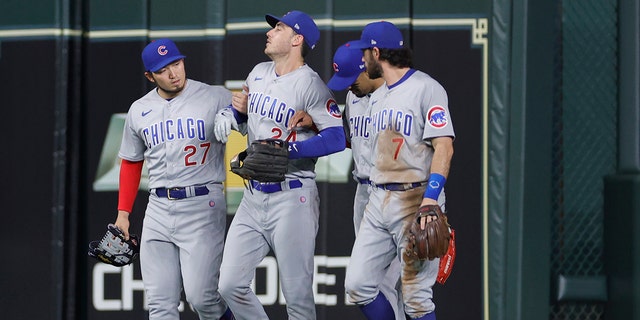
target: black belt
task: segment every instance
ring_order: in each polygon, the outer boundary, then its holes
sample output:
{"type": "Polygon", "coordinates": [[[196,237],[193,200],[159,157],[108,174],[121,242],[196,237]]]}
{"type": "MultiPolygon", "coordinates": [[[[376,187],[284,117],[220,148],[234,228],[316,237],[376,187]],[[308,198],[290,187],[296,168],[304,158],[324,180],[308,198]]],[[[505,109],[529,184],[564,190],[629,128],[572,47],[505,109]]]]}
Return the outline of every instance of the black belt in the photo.
{"type": "Polygon", "coordinates": [[[254,180],[250,180],[250,183],[253,189],[260,191],[264,193],[273,193],[278,192],[283,190],[283,184],[288,184],[289,189],[294,189],[302,187],[303,183],[299,180],[292,180],[279,183],[275,183],[269,182],[262,183],[254,180]]]}
{"type": "Polygon", "coordinates": [[[377,188],[390,191],[404,191],[423,186],[427,184],[427,182],[416,182],[414,183],[395,183],[379,184],[371,183],[371,185],[377,188]]]}
{"type": "Polygon", "coordinates": [[[164,188],[157,188],[153,191],[158,197],[167,198],[171,200],[183,199],[190,197],[206,195],[209,193],[209,189],[205,186],[192,186],[188,187],[184,187],[164,188]]]}
{"type": "Polygon", "coordinates": [[[371,181],[367,178],[358,178],[356,177],[357,180],[359,184],[371,184],[371,181]]]}

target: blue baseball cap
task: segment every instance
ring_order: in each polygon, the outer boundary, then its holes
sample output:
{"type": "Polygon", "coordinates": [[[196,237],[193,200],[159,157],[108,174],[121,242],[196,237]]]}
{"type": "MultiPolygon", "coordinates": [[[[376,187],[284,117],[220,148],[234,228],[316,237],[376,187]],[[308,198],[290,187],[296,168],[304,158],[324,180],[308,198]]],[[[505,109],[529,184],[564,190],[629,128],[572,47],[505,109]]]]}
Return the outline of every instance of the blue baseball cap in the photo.
{"type": "Polygon", "coordinates": [[[352,47],[355,48],[364,49],[376,47],[382,49],[399,49],[403,47],[403,36],[399,29],[392,23],[385,21],[380,21],[367,24],[362,32],[361,39],[353,42],[352,47]]]}
{"type": "Polygon", "coordinates": [[[159,39],[151,42],[142,50],[142,59],[146,71],[156,72],[172,62],[187,57],[180,53],[175,43],[171,39],[159,39]]]}
{"type": "Polygon", "coordinates": [[[272,28],[279,22],[281,22],[290,27],[298,34],[302,35],[305,41],[312,50],[320,39],[320,31],[312,18],[304,12],[295,10],[287,13],[280,18],[269,14],[265,15],[266,20],[272,28]]]}
{"type": "Polygon", "coordinates": [[[333,64],[334,74],[327,84],[327,85],[331,90],[338,91],[346,89],[354,83],[358,77],[365,69],[365,65],[362,60],[363,54],[361,50],[352,48],[353,40],[339,47],[336,51],[333,58],[333,64]]]}

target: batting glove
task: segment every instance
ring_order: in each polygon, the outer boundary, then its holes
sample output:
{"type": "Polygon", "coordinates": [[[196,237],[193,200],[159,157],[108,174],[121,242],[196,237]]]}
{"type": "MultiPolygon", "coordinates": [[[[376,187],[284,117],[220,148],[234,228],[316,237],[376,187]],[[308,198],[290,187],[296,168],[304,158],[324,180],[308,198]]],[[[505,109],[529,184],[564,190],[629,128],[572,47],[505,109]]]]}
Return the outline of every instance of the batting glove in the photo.
{"type": "Polygon", "coordinates": [[[230,134],[232,129],[238,130],[238,125],[232,110],[228,107],[219,111],[216,115],[214,126],[214,133],[217,140],[222,143],[226,143],[230,134]]]}

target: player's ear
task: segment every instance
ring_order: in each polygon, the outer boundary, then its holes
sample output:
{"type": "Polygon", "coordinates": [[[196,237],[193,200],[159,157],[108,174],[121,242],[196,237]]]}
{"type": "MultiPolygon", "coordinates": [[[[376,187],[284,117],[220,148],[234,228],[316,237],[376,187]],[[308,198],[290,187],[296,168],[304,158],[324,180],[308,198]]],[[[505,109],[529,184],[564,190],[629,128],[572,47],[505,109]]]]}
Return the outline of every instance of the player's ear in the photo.
{"type": "Polygon", "coordinates": [[[373,47],[372,49],[371,47],[371,52],[373,57],[378,58],[380,56],[380,52],[378,47],[373,47]]]}
{"type": "Polygon", "coordinates": [[[154,79],[152,74],[150,72],[146,71],[145,72],[144,74],[145,76],[151,83],[155,83],[155,79],[154,79]]]}
{"type": "Polygon", "coordinates": [[[304,36],[300,35],[301,34],[294,33],[294,35],[292,38],[292,42],[293,46],[299,46],[303,45],[304,41],[304,36]]]}

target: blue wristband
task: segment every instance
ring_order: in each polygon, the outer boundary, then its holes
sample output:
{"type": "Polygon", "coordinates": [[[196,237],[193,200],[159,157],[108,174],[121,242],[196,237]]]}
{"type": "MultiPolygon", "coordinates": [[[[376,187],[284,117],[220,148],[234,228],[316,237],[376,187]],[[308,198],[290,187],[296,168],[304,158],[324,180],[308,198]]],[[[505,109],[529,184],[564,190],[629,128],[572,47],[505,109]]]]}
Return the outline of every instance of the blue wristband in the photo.
{"type": "Polygon", "coordinates": [[[444,186],[446,181],[445,177],[437,173],[431,173],[425,192],[423,197],[432,199],[437,200],[444,186]]]}

